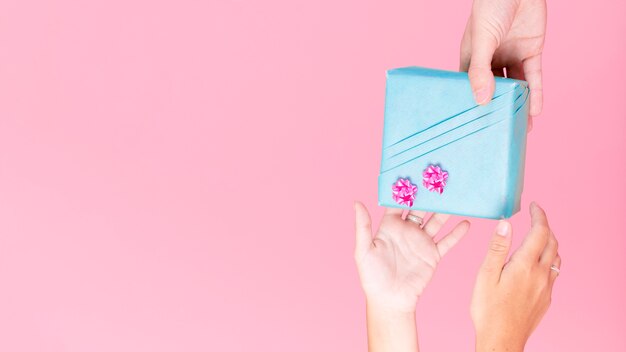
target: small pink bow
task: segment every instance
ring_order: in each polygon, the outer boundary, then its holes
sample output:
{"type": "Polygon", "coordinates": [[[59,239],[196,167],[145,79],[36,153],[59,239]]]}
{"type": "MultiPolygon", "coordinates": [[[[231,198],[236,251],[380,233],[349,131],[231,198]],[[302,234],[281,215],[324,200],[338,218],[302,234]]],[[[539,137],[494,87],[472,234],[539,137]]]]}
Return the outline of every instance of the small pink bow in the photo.
{"type": "Polygon", "coordinates": [[[438,166],[434,165],[430,165],[423,173],[423,185],[430,191],[434,191],[442,194],[448,178],[448,172],[444,171],[438,166]]]}
{"type": "Polygon", "coordinates": [[[412,206],[417,192],[417,186],[411,183],[409,179],[399,178],[396,183],[392,187],[393,194],[392,197],[395,202],[401,205],[406,205],[410,207],[412,206]]]}

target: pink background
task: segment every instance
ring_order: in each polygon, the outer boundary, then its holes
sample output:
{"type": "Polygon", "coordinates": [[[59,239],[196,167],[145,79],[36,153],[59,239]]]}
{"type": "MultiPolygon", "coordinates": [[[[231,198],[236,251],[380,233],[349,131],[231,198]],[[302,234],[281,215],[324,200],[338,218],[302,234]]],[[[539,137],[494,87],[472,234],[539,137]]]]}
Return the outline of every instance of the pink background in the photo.
{"type": "MultiPolygon", "coordinates": [[[[456,69],[459,44],[471,1],[307,1],[295,0],[242,1],[2,0],[0,6],[0,351],[365,351],[364,301],[353,262],[353,199],[364,200],[377,219],[376,180],[379,165],[386,68],[411,65],[456,69]]],[[[626,26],[624,1],[549,0],[549,24],[544,60],[545,108],[529,138],[524,208],[534,199],[546,208],[559,241],[564,269],[554,291],[552,307],[529,343],[529,351],[626,351],[626,236],[626,155],[626,26]]],[[[475,219],[470,235],[446,257],[418,307],[418,323],[423,351],[470,351],[474,345],[468,306],[475,273],[495,222],[475,219]]],[[[526,210],[513,218],[516,245],[529,226],[526,210]]]]}

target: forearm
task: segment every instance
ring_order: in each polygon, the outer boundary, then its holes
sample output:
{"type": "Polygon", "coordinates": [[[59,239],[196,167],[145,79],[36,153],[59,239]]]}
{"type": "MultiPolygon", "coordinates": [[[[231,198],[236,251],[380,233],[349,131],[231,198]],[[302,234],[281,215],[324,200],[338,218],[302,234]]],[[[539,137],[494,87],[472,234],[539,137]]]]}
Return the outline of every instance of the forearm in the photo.
{"type": "Polygon", "coordinates": [[[383,307],[378,304],[367,302],[367,324],[369,352],[414,352],[419,351],[416,325],[415,318],[415,312],[403,312],[383,307]]]}

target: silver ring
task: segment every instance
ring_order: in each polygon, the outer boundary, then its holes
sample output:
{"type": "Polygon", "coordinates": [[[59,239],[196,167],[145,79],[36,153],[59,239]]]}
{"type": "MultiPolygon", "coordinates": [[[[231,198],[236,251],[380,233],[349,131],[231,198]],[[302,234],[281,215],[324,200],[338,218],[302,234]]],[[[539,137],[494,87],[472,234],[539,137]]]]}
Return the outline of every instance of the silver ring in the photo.
{"type": "Polygon", "coordinates": [[[560,273],[560,269],[557,266],[553,265],[551,265],[550,269],[554,271],[555,273],[556,271],[557,277],[560,273]]]}
{"type": "Polygon", "coordinates": [[[406,218],[406,220],[416,223],[416,224],[421,225],[423,224],[423,219],[420,217],[412,214],[408,214],[406,218]]]}

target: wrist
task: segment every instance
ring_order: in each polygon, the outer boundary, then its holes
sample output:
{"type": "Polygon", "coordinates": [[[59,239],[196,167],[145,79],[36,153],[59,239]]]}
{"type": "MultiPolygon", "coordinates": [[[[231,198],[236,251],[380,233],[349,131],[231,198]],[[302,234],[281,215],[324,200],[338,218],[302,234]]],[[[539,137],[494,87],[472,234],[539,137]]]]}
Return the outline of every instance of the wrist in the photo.
{"type": "Polygon", "coordinates": [[[417,332],[415,314],[415,310],[411,310],[399,309],[392,305],[386,304],[381,301],[374,301],[367,299],[367,323],[369,351],[388,351],[401,352],[418,351],[417,332]]]}
{"type": "Polygon", "coordinates": [[[377,314],[384,315],[399,317],[404,316],[408,316],[415,317],[416,307],[416,303],[402,303],[397,300],[393,298],[375,297],[367,296],[366,298],[367,310],[377,314]]]}
{"type": "Polygon", "coordinates": [[[523,352],[525,345],[525,340],[510,336],[496,336],[496,334],[477,334],[476,339],[476,352],[523,352]]]}
{"type": "Polygon", "coordinates": [[[366,301],[366,307],[368,312],[375,315],[393,318],[409,318],[414,319],[416,310],[415,306],[411,307],[407,307],[399,306],[385,302],[374,300],[368,298],[366,301]]]}

